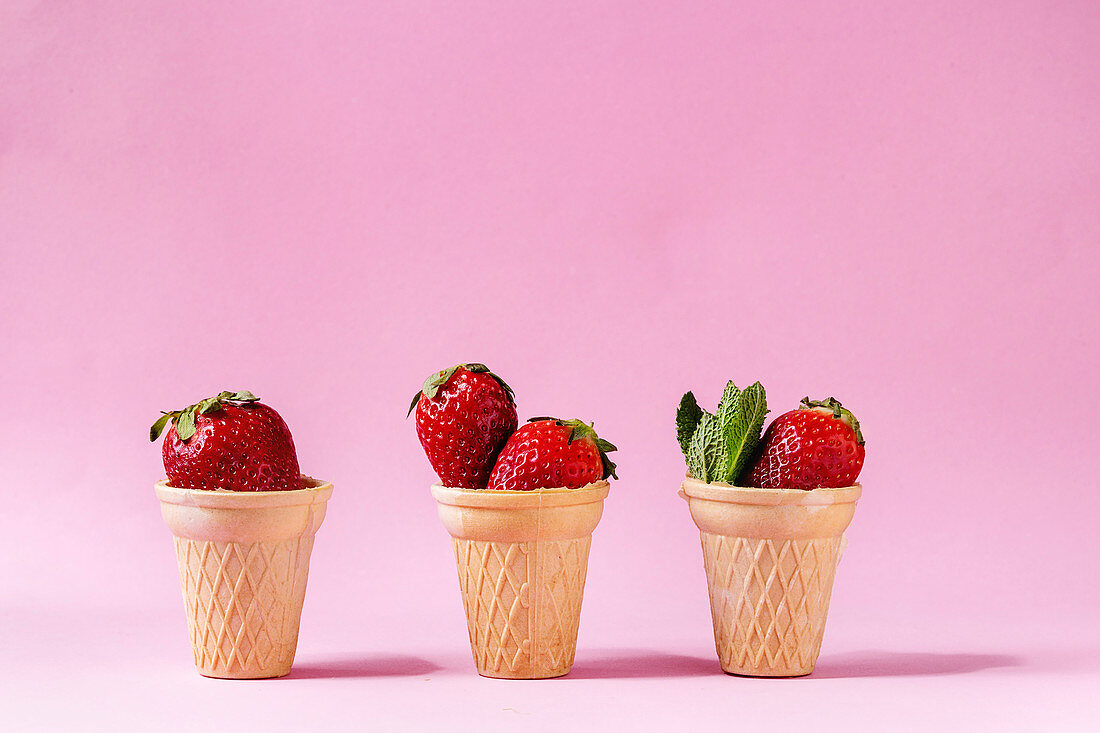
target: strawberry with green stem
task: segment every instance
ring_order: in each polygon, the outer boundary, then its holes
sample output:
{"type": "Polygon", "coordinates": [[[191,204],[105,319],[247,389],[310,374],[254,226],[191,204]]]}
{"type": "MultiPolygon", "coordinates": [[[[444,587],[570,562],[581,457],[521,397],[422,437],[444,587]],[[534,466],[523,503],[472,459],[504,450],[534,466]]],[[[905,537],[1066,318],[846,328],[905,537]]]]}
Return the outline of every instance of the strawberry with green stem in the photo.
{"type": "Polygon", "coordinates": [[[518,425],[513,391],[502,379],[490,371],[483,363],[458,364],[430,375],[425,381],[421,390],[414,395],[408,414],[416,413],[415,419],[417,434],[429,461],[443,485],[454,488],[485,489],[498,454],[518,425]]]}
{"type": "Polygon", "coordinates": [[[222,392],[183,409],[164,413],[150,428],[150,440],[154,441],[168,428],[162,448],[164,466],[170,486],[189,489],[248,491],[279,491],[300,489],[302,485],[298,461],[291,433],[280,415],[248,391],[222,392]]]}
{"type": "Polygon", "coordinates": [[[780,415],[768,426],[753,464],[747,474],[746,483],[751,486],[769,488],[803,489],[848,487],[856,483],[865,459],[865,442],[856,416],[833,397],[822,400],[811,400],[806,396],[798,409],[780,415]]]}
{"type": "Polygon", "coordinates": [[[597,435],[592,423],[546,417],[532,418],[511,436],[497,460],[488,483],[488,489],[523,491],[550,488],[577,489],[602,479],[618,478],[615,472],[616,467],[607,454],[616,450],[615,446],[597,435]]]}

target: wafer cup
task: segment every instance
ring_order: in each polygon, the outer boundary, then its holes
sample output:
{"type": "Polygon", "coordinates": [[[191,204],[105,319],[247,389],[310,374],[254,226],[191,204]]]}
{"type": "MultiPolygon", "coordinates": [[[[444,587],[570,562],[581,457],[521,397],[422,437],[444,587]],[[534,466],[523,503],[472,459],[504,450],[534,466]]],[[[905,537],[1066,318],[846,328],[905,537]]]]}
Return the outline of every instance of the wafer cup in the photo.
{"type": "Polygon", "coordinates": [[[174,535],[181,584],[196,666],[203,676],[238,679],[280,677],[289,673],[294,659],[314,537],[323,520],[333,484],[303,476],[304,489],[288,491],[244,492],[178,489],[161,480],[155,487],[165,522],[174,535]]]}
{"type": "Polygon", "coordinates": [[[843,533],[851,522],[862,486],[816,489],[810,491],[735,487],[723,484],[707,484],[688,477],[679,494],[688,501],[690,512],[700,531],[718,657],[724,672],[745,676],[784,677],[810,674],[814,669],[822,641],[837,564],[844,545],[843,533]]]}
{"type": "Polygon", "coordinates": [[[548,489],[532,491],[498,491],[455,489],[436,484],[431,489],[444,525],[451,534],[473,655],[479,673],[486,677],[525,679],[557,677],[569,673],[573,663],[592,532],[598,523],[610,485],[604,480],[578,489],[548,489]]]}

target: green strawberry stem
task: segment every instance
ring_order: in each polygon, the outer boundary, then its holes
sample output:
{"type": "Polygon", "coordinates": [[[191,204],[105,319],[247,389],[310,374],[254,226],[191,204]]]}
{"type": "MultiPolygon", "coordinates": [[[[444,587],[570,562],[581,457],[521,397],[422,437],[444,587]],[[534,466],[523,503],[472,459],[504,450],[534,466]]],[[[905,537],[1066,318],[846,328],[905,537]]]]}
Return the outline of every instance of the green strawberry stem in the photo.
{"type": "Polygon", "coordinates": [[[499,383],[506,392],[513,405],[515,404],[514,391],[504,380],[490,370],[486,365],[479,363],[463,363],[434,373],[425,380],[421,390],[414,394],[406,418],[410,415],[417,405],[422,395],[430,399],[434,398],[438,392],[451,378],[459,368],[463,368],[470,372],[477,373],[485,373],[499,383]]]}
{"type": "Polygon", "coordinates": [[[802,399],[799,409],[814,410],[831,413],[833,417],[849,425],[854,430],[859,445],[865,445],[865,441],[861,432],[859,421],[853,413],[842,405],[840,401],[833,397],[829,397],[824,400],[810,400],[808,396],[802,399]]]}
{"type": "Polygon", "coordinates": [[[610,477],[618,479],[616,472],[616,465],[606,454],[617,451],[617,447],[608,441],[599,437],[594,429],[594,423],[585,423],[578,419],[570,419],[566,420],[552,417],[530,417],[527,422],[531,423],[535,422],[552,421],[561,426],[570,428],[571,430],[567,443],[571,444],[576,440],[590,438],[595,445],[600,456],[602,468],[602,480],[610,477]]]}
{"type": "Polygon", "coordinates": [[[182,410],[163,412],[150,429],[150,441],[154,442],[162,433],[170,421],[175,424],[177,436],[185,442],[196,433],[195,420],[197,415],[219,410],[227,403],[249,403],[260,400],[249,391],[222,391],[218,395],[205,399],[182,410]]]}

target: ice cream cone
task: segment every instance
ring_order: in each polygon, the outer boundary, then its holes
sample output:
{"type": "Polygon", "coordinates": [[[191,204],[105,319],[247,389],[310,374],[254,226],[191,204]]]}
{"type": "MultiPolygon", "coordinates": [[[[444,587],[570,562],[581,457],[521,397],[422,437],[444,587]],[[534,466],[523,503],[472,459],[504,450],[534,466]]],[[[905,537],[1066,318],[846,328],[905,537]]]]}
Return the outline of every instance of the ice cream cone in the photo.
{"type": "Polygon", "coordinates": [[[196,666],[203,676],[236,679],[279,677],[289,673],[294,658],[314,536],[325,516],[326,503],[332,492],[332,484],[303,476],[305,488],[291,491],[241,492],[177,489],[160,480],[155,486],[165,521],[174,536],[182,589],[196,666]]]}
{"type": "Polygon", "coordinates": [[[806,675],[813,671],[822,641],[836,568],[842,549],[843,533],[851,521],[862,488],[858,485],[834,489],[797,490],[742,488],[721,484],[707,484],[687,477],[679,494],[688,501],[691,514],[700,530],[717,651],[722,669],[728,673],[748,676],[779,677],[806,675]]]}
{"type": "Polygon", "coordinates": [[[474,659],[480,674],[488,677],[526,679],[557,677],[569,673],[573,663],[592,531],[598,524],[610,485],[604,480],[576,490],[500,491],[453,489],[436,484],[432,488],[441,519],[451,535],[474,659]]]}

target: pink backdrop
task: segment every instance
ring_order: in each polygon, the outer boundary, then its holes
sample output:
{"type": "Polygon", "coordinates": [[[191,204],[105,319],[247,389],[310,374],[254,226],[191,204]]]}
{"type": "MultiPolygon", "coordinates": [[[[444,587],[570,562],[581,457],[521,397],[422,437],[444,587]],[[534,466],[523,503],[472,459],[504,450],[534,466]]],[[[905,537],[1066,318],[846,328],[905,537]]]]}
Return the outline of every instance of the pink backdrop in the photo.
{"type": "Polygon", "coordinates": [[[854,711],[882,722],[1088,726],[1100,648],[1097,609],[1095,416],[1100,229],[1098,5],[1085,2],[808,3],[781,7],[683,3],[380,3],[348,8],[251,5],[15,2],[0,6],[0,300],[5,378],[0,382],[0,467],[8,492],[0,535],[0,635],[11,715],[30,726],[76,719],[114,726],[173,710],[166,724],[295,722],[303,710],[318,709],[333,722],[434,723],[476,716],[482,728],[608,720],[700,724],[712,719],[844,722],[854,711]],[[473,675],[449,543],[426,488],[434,479],[404,410],[427,373],[468,359],[487,362],[516,388],[521,417],[549,413],[586,418],[619,447],[620,474],[595,537],[575,676],[552,683],[499,683],[473,675]],[[672,417],[683,390],[715,403],[726,379],[765,382],[776,415],[805,395],[837,395],[860,416],[869,442],[864,494],[840,572],[818,675],[802,681],[749,681],[717,673],[696,531],[676,491],[683,472],[672,417]],[[171,542],[150,487],[164,472],[145,432],[157,413],[226,389],[250,388],[281,412],[294,432],[302,468],[337,485],[314,556],[299,652],[299,679],[250,684],[204,681],[192,671],[171,542]]]}

